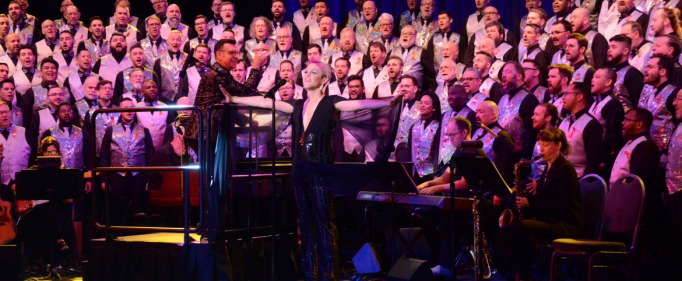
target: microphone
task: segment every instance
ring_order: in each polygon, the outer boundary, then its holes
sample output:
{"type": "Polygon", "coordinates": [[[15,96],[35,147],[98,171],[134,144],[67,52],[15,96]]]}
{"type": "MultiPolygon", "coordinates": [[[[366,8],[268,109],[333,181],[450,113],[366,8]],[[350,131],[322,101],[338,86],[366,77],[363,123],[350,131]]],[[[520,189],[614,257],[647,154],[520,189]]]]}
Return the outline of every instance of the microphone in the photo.
{"type": "Polygon", "coordinates": [[[192,49],[189,54],[185,61],[179,74],[180,79],[181,78],[185,78],[187,69],[194,63],[196,62],[196,58],[195,60],[194,55],[195,50],[193,49],[192,49]]]}
{"type": "Polygon", "coordinates": [[[190,115],[184,114],[179,114],[175,119],[175,121],[177,121],[174,127],[175,127],[175,129],[178,134],[183,135],[183,132],[181,127],[188,121],[189,121],[190,115]]]}
{"type": "Polygon", "coordinates": [[[481,122],[477,122],[479,126],[492,135],[496,138],[498,137],[498,135],[492,131],[492,130],[482,123],[481,122]]]}
{"type": "Polygon", "coordinates": [[[287,83],[287,80],[283,79],[280,79],[273,87],[273,88],[268,91],[264,96],[264,98],[270,98],[274,99],[275,92],[276,92],[283,86],[287,83]]]}

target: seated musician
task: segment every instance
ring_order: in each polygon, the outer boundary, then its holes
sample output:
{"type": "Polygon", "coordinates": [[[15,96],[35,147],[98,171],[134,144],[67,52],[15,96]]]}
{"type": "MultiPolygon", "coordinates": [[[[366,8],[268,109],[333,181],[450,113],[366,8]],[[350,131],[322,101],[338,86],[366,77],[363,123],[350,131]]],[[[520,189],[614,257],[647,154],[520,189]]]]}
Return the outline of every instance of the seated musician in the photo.
{"type": "MultiPolygon", "coordinates": [[[[17,211],[21,216],[17,224],[17,234],[16,243],[24,243],[24,247],[29,263],[36,265],[60,263],[71,258],[71,251],[66,241],[73,243],[74,232],[73,223],[71,217],[70,206],[73,200],[56,200],[52,201],[44,200],[39,200],[23,201],[19,200],[16,207],[17,211]]],[[[52,137],[48,136],[41,141],[39,148],[39,155],[46,156],[61,156],[60,144],[52,137]]]]}
{"type": "MultiPolygon", "coordinates": [[[[446,133],[446,141],[449,141],[452,146],[457,150],[461,145],[462,141],[466,141],[471,140],[471,127],[472,125],[466,117],[460,116],[455,116],[450,118],[447,124],[446,133]]],[[[450,188],[450,177],[451,175],[450,168],[446,168],[445,172],[441,176],[437,177],[430,181],[424,182],[417,187],[420,193],[424,195],[431,195],[437,193],[449,192],[450,188]]],[[[465,180],[462,178],[455,181],[455,191],[461,191],[466,190],[468,186],[465,180]]]]}
{"type": "Polygon", "coordinates": [[[548,241],[560,238],[577,238],[583,227],[581,198],[579,183],[576,171],[572,164],[563,157],[570,151],[567,139],[563,131],[557,128],[541,130],[536,139],[540,144],[540,151],[547,165],[537,183],[536,190],[529,192],[526,197],[517,196],[516,201],[517,208],[522,210],[524,219],[515,221],[501,227],[499,233],[498,240],[507,259],[516,270],[516,280],[531,280],[531,269],[533,258],[533,240],[548,241]]]}

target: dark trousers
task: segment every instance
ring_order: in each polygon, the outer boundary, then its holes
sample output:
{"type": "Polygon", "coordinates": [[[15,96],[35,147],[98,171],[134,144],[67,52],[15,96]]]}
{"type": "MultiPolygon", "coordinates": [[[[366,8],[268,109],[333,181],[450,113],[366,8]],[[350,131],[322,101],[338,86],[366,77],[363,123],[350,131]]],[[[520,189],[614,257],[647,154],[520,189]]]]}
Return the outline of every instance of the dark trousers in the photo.
{"type": "Polygon", "coordinates": [[[552,229],[550,224],[536,220],[525,220],[518,222],[514,222],[500,228],[498,238],[504,254],[507,259],[515,269],[520,279],[529,279],[531,276],[531,272],[533,257],[533,243],[534,239],[541,240],[549,240],[553,239],[552,229]]]}
{"type": "Polygon", "coordinates": [[[147,196],[146,185],[148,176],[147,173],[139,173],[134,176],[129,172],[122,176],[117,173],[110,173],[109,177],[111,221],[112,225],[131,225],[133,215],[138,213],[145,212],[147,207],[147,196]]]}
{"type": "Polygon", "coordinates": [[[73,238],[74,234],[73,223],[71,219],[70,206],[64,204],[60,201],[56,201],[38,205],[21,217],[17,225],[17,243],[24,243],[27,249],[26,253],[29,261],[32,264],[41,259],[45,262],[57,261],[65,257],[59,255],[60,249],[57,243],[57,239],[64,239],[70,247],[75,246],[73,238]]]}

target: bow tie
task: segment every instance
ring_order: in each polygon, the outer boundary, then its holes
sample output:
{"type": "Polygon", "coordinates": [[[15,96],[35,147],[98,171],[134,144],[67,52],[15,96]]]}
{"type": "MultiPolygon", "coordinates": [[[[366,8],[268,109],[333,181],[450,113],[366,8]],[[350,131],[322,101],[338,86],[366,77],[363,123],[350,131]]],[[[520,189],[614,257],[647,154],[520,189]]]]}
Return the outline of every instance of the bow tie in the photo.
{"type": "Polygon", "coordinates": [[[119,27],[115,25],[115,30],[118,32],[125,33],[127,29],[127,26],[121,27],[119,27]]]}
{"type": "Polygon", "coordinates": [[[155,101],[150,102],[145,100],[145,105],[148,107],[152,107],[157,105],[157,102],[155,101]]]}
{"type": "Polygon", "coordinates": [[[202,66],[203,67],[198,66],[196,67],[197,71],[202,72],[206,72],[208,71],[208,67],[202,66]]]}
{"type": "Polygon", "coordinates": [[[602,99],[601,95],[596,95],[592,98],[594,99],[596,103],[600,103],[602,100],[602,99]]]}
{"type": "Polygon", "coordinates": [[[91,72],[89,71],[83,71],[85,72],[78,71],[79,78],[80,77],[86,77],[90,76],[91,72]]]}
{"type": "Polygon", "coordinates": [[[571,113],[569,113],[568,118],[569,118],[571,123],[575,122],[577,119],[575,114],[571,113]]]}
{"type": "Polygon", "coordinates": [[[11,123],[10,126],[9,126],[6,128],[4,128],[0,127],[0,133],[9,132],[10,132],[11,123]]]}
{"type": "Polygon", "coordinates": [[[79,25],[74,25],[76,26],[69,26],[71,30],[77,32],[79,29],[79,25]]]}
{"type": "Polygon", "coordinates": [[[302,13],[306,13],[305,14],[309,13],[310,9],[311,8],[301,8],[302,13]]]}
{"type": "Polygon", "coordinates": [[[31,69],[22,68],[23,73],[34,73],[34,71],[35,70],[31,69]]]}
{"type": "Polygon", "coordinates": [[[74,56],[73,55],[72,53],[67,53],[63,54],[63,55],[66,60],[67,58],[70,59],[74,56]]]}
{"type": "Polygon", "coordinates": [[[16,55],[7,53],[8,57],[13,60],[17,59],[17,56],[16,55]]]}

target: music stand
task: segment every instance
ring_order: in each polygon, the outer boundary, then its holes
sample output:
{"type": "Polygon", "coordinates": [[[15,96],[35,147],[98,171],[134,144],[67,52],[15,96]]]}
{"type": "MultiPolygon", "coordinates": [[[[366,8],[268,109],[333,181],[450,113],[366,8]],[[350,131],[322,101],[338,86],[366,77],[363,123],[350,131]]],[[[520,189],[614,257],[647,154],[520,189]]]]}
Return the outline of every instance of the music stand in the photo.
{"type": "MultiPolygon", "coordinates": [[[[83,176],[80,170],[76,169],[62,169],[40,168],[35,166],[23,170],[16,174],[16,199],[23,200],[49,200],[82,199],[84,191],[82,187],[83,181],[83,176]]],[[[49,230],[49,241],[54,241],[52,234],[52,212],[48,212],[49,230]]],[[[49,247],[50,253],[50,260],[53,256],[53,247],[49,247]]],[[[53,273],[57,273],[50,269],[53,273]]]]}
{"type": "MultiPolygon", "coordinates": [[[[459,172],[465,179],[468,185],[472,189],[477,190],[481,196],[486,193],[501,194],[505,195],[511,193],[512,189],[507,185],[494,164],[487,156],[485,152],[481,149],[483,143],[480,141],[466,141],[462,142],[462,149],[450,159],[459,172]]],[[[481,265],[482,256],[480,248],[481,232],[477,231],[478,237],[474,237],[474,249],[475,255],[474,280],[483,280],[481,265]]],[[[474,205],[480,215],[480,199],[474,198],[474,205]]],[[[453,255],[453,262],[455,260],[453,255]]]]}

